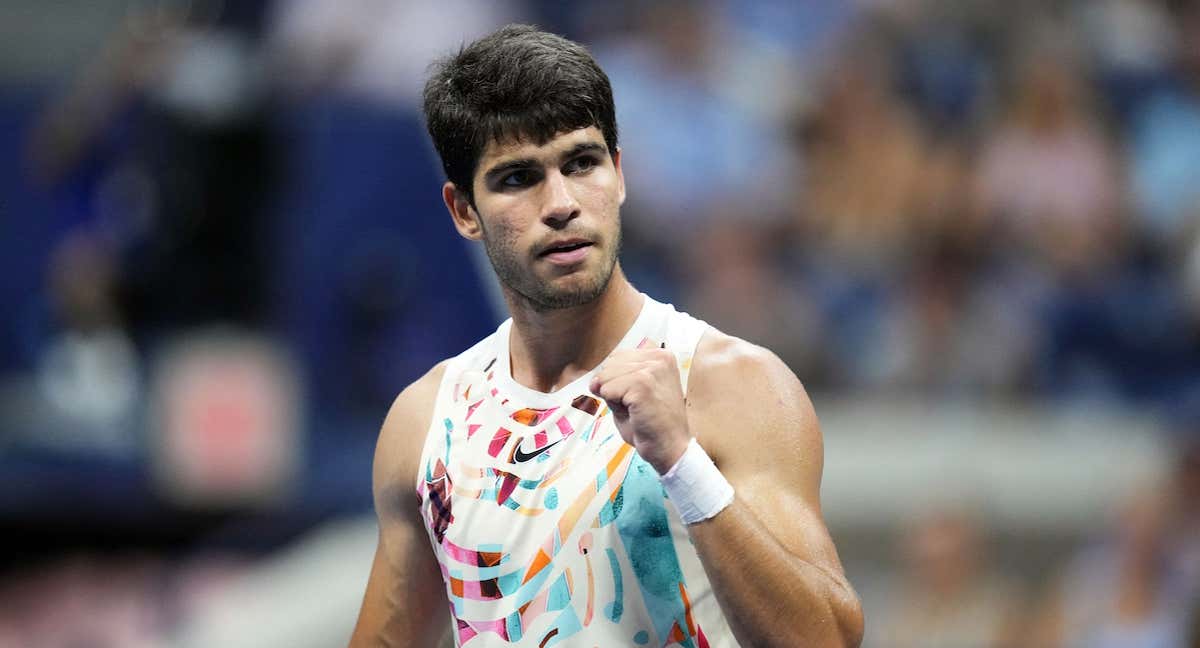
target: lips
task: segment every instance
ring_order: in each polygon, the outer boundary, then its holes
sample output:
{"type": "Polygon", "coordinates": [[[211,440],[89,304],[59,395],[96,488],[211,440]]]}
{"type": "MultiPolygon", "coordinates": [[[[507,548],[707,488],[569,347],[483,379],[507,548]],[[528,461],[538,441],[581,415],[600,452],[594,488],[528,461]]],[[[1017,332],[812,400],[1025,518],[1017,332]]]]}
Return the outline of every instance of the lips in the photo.
{"type": "Polygon", "coordinates": [[[544,248],[539,254],[540,257],[568,254],[589,246],[593,245],[589,240],[576,238],[574,239],[566,239],[554,242],[544,248]]]}
{"type": "Polygon", "coordinates": [[[591,242],[578,240],[553,244],[542,251],[539,258],[551,264],[565,268],[573,267],[581,263],[588,257],[590,250],[593,245],[591,242]]]}

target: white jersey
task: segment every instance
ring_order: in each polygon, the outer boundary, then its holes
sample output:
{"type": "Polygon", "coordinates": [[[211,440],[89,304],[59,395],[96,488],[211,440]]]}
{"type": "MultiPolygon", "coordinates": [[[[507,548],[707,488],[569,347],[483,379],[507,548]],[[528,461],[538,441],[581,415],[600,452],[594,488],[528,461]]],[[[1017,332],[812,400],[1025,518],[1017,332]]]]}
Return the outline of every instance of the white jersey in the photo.
{"type": "MultiPolygon", "coordinates": [[[[655,470],[621,439],[606,404],[588,390],[591,372],[553,393],[540,393],[513,381],[509,364],[510,319],[492,334],[447,364],[422,454],[416,487],[428,535],[441,568],[453,618],[455,643],[460,646],[644,646],[727,647],[736,645],[684,525],[666,496],[655,470]]],[[[646,296],[640,315],[617,347],[624,349],[653,346],[675,351],[685,394],[691,361],[706,324],[646,296]]]]}

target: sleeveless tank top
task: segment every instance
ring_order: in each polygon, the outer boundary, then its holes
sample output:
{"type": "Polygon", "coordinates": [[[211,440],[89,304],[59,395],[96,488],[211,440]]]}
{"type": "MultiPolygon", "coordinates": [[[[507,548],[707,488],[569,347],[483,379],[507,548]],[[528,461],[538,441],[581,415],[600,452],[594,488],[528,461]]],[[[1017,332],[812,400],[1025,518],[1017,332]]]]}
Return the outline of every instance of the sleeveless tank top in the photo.
{"type": "MultiPolygon", "coordinates": [[[[686,529],[662,488],[657,472],[621,439],[605,402],[588,391],[592,371],[553,393],[536,392],[513,381],[509,366],[509,335],[512,324],[508,319],[497,331],[447,363],[422,454],[416,488],[428,536],[439,562],[450,605],[455,643],[459,646],[677,646],[696,648],[736,646],[686,529]]],[[[617,348],[660,346],[675,352],[685,393],[694,349],[708,325],[646,296],[641,312],[617,348]]]]}

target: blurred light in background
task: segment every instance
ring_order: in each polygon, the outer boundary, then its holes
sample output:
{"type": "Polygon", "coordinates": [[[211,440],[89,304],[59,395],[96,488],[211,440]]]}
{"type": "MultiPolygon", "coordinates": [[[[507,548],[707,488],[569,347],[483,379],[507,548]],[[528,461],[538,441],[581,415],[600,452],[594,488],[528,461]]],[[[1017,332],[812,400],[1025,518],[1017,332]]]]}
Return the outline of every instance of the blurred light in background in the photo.
{"type": "Polygon", "coordinates": [[[303,446],[297,409],[298,387],[294,369],[265,340],[232,337],[217,331],[203,336],[180,340],[164,353],[156,372],[159,382],[149,409],[154,415],[154,452],[150,460],[163,496],[180,505],[231,508],[250,505],[265,506],[277,502],[295,489],[294,480],[303,446]]]}
{"type": "Polygon", "coordinates": [[[778,353],[809,387],[826,433],[825,511],[850,576],[866,600],[868,646],[1195,646],[1200,638],[1200,5],[1188,0],[580,1],[101,0],[49,2],[11,0],[0,6],[0,430],[0,527],[14,546],[0,568],[0,646],[331,646],[345,641],[355,617],[375,541],[369,478],[375,435],[393,396],[432,365],[483,337],[502,317],[483,256],[455,236],[439,197],[441,174],[419,118],[418,93],[429,61],[508,21],[530,21],[588,44],[613,79],[628,188],[623,266],[639,288],[778,353]]]}

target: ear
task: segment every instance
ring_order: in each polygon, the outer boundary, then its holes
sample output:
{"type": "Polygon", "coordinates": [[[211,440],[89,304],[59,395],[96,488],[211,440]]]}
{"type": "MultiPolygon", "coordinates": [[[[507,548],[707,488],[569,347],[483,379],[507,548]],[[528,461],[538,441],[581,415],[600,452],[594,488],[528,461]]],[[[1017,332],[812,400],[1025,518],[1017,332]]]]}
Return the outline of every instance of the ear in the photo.
{"type": "Polygon", "coordinates": [[[616,173],[618,185],[619,199],[619,205],[623,205],[626,197],[626,192],[621,163],[621,148],[617,146],[611,156],[616,173]]]}
{"type": "Polygon", "coordinates": [[[471,205],[465,193],[461,191],[451,182],[447,181],[443,186],[443,200],[458,232],[465,238],[472,240],[480,240],[482,236],[482,230],[476,210],[471,205]]]}

